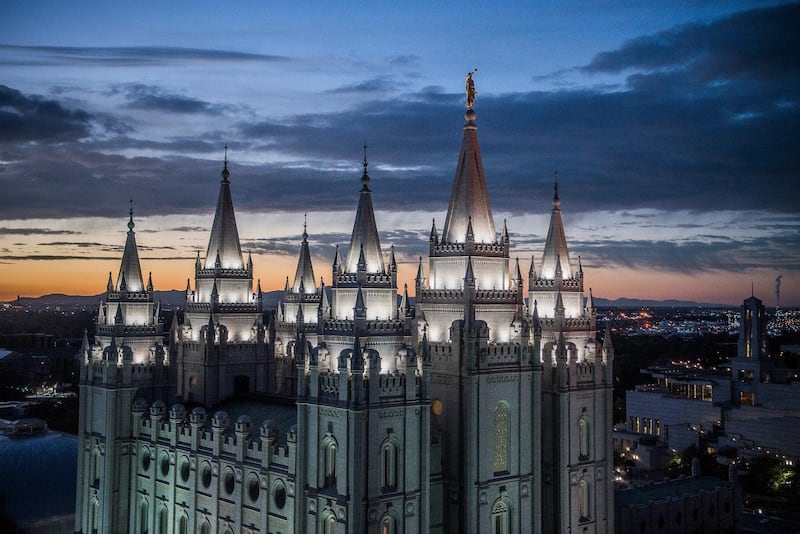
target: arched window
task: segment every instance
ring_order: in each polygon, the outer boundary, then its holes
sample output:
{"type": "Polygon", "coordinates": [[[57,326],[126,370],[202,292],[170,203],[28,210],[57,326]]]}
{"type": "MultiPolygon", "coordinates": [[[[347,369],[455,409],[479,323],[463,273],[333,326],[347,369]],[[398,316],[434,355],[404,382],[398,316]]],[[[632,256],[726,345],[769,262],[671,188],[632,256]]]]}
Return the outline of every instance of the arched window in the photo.
{"type": "Polygon", "coordinates": [[[328,509],[325,509],[322,514],[321,518],[320,529],[320,534],[336,534],[336,517],[332,510],[328,509]]]}
{"type": "Polygon", "coordinates": [[[138,519],[138,530],[139,534],[147,534],[148,532],[149,519],[148,508],[148,503],[146,499],[142,498],[139,503],[138,512],[139,510],[138,519]]]}
{"type": "Polygon", "coordinates": [[[337,447],[335,439],[329,435],[324,438],[322,447],[323,467],[323,473],[324,477],[323,482],[323,487],[334,487],[336,484],[336,465],[337,447]]]}
{"type": "Polygon", "coordinates": [[[383,446],[381,450],[381,463],[382,467],[381,486],[385,489],[397,489],[397,467],[398,459],[397,448],[393,442],[387,441],[383,446]]]}
{"type": "Polygon", "coordinates": [[[162,505],[159,508],[158,518],[157,525],[157,534],[168,534],[168,512],[166,507],[162,505]]]}
{"type": "Polygon", "coordinates": [[[589,419],[587,416],[582,416],[578,422],[578,432],[579,454],[579,460],[587,460],[590,458],[591,438],[591,427],[589,419]]]}
{"type": "Polygon", "coordinates": [[[504,500],[498,499],[492,507],[491,516],[491,534],[508,534],[510,531],[510,508],[504,500]]]}
{"type": "Polygon", "coordinates": [[[380,534],[395,534],[396,531],[394,518],[390,515],[386,515],[381,521],[380,534]]]}
{"type": "Polygon", "coordinates": [[[206,520],[204,519],[201,524],[199,530],[200,534],[210,534],[211,530],[210,523],[206,520]]]}
{"type": "Polygon", "coordinates": [[[580,518],[583,520],[591,518],[591,489],[589,481],[585,478],[580,480],[578,487],[578,505],[580,518]]]}
{"type": "Polygon", "coordinates": [[[508,405],[504,402],[499,402],[496,406],[494,412],[494,473],[508,472],[508,451],[509,447],[508,430],[508,405]]]}
{"type": "Polygon", "coordinates": [[[181,514],[178,521],[177,530],[177,534],[188,534],[188,518],[185,514],[181,514]]]}

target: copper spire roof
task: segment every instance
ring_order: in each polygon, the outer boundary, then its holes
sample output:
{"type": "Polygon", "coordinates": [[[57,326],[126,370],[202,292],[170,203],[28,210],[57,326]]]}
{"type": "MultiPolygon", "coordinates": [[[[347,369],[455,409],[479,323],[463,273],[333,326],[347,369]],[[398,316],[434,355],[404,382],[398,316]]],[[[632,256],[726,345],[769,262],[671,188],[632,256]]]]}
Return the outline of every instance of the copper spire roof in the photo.
{"type": "Polygon", "coordinates": [[[218,257],[220,261],[220,267],[224,269],[243,269],[244,266],[230,189],[227,153],[227,145],[219,196],[204,265],[205,269],[214,269],[218,257]]]}
{"type": "Polygon", "coordinates": [[[358,271],[359,257],[363,250],[367,272],[374,273],[380,273],[385,272],[384,260],[382,256],[369,185],[370,181],[367,171],[366,144],[364,148],[365,152],[363,164],[363,172],[361,180],[362,186],[351,238],[350,246],[346,257],[345,268],[346,272],[354,273],[358,271]]]}
{"type": "Polygon", "coordinates": [[[119,272],[115,287],[115,290],[120,291],[124,287],[127,291],[136,292],[143,291],[144,287],[135,237],[133,216],[132,199],[129,213],[128,232],[119,272]]]}
{"type": "Polygon", "coordinates": [[[316,281],[313,269],[308,243],[307,222],[304,220],[304,230],[302,235],[303,239],[292,289],[294,293],[300,292],[301,285],[306,293],[312,293],[316,291],[316,281]]]}
{"type": "Polygon", "coordinates": [[[468,224],[471,218],[475,242],[484,242],[488,243],[496,241],[495,229],[477,135],[477,127],[475,123],[476,113],[470,108],[465,115],[467,122],[464,127],[464,134],[457,168],[453,184],[448,211],[442,235],[442,242],[447,243],[465,242],[468,224]]]}
{"type": "Polygon", "coordinates": [[[557,267],[560,262],[561,274],[563,279],[568,279],[573,277],[573,273],[569,256],[561,214],[558,190],[557,173],[554,188],[553,208],[545,246],[543,254],[540,276],[545,279],[551,279],[555,278],[557,267]]]}

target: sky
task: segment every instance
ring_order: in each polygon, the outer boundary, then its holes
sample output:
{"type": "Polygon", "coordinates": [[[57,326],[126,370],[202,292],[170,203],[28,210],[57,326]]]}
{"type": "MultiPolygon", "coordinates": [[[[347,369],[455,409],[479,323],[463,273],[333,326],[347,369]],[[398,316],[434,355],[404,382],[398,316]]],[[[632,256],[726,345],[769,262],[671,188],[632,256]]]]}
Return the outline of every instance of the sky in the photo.
{"type": "Polygon", "coordinates": [[[360,186],[362,146],[367,143],[373,201],[384,250],[394,244],[402,281],[412,282],[418,257],[425,255],[432,217],[443,224],[462,135],[465,74],[475,68],[478,135],[497,227],[507,220],[513,252],[526,271],[532,256],[541,262],[557,169],[562,210],[573,263],[580,254],[587,284],[599,298],[671,298],[738,305],[753,290],[769,306],[775,305],[778,276],[781,306],[800,306],[800,55],[800,3],[760,1],[653,1],[405,2],[58,2],[6,0],[0,4],[0,301],[51,293],[96,294],[104,291],[109,271],[118,271],[131,198],[143,272],[152,271],[155,289],[184,289],[198,249],[205,253],[227,143],[233,197],[243,250],[250,251],[264,290],[279,289],[294,272],[306,212],[315,273],[328,281],[335,243],[347,247],[360,186]]]}

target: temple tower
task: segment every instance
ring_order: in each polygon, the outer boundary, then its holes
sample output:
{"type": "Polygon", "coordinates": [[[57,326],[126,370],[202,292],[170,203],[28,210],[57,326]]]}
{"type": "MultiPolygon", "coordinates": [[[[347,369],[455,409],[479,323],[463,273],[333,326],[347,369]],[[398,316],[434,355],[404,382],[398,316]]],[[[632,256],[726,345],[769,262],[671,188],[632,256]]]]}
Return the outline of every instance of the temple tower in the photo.
{"type": "Polygon", "coordinates": [[[164,346],[163,325],[160,321],[158,307],[154,306],[152,279],[148,278],[147,286],[143,282],[134,230],[133,211],[131,206],[127,237],[119,271],[115,283],[109,273],[105,299],[100,303],[94,342],[85,335],[79,355],[80,368],[78,472],[75,531],[87,533],[116,531],[118,525],[127,525],[130,486],[131,446],[133,440],[131,411],[135,395],[152,401],[163,400],[169,396],[171,364],[164,346]]]}
{"type": "Polygon", "coordinates": [[[428,277],[421,260],[416,282],[416,333],[419,343],[425,338],[430,348],[431,367],[430,388],[433,439],[442,443],[442,483],[431,488],[441,495],[432,511],[432,532],[498,533],[539,531],[540,504],[537,499],[539,422],[537,415],[540,376],[531,349],[529,323],[523,313],[522,279],[517,261],[511,273],[508,231],[504,223],[500,237],[496,233],[477,136],[476,113],[469,105],[466,113],[463,138],[446,218],[440,239],[434,220],[430,235],[428,277]]]}
{"type": "Polygon", "coordinates": [[[313,534],[318,532],[429,533],[429,502],[430,454],[428,446],[430,409],[426,391],[427,365],[410,345],[411,336],[397,306],[396,262],[392,253],[386,268],[375,221],[365,153],[362,183],[349,249],[345,261],[336,253],[333,264],[331,304],[320,308],[317,321],[317,344],[313,346],[307,333],[298,328],[296,341],[298,438],[297,486],[299,491],[295,531],[313,534]]]}
{"type": "Polygon", "coordinates": [[[184,322],[179,331],[179,341],[177,345],[178,395],[180,399],[212,406],[228,397],[255,391],[267,391],[271,354],[267,328],[263,320],[263,306],[260,284],[257,292],[253,292],[253,266],[251,257],[244,264],[231,195],[227,155],[226,154],[217,206],[205,258],[201,259],[199,251],[195,264],[195,289],[187,282],[184,322]]]}

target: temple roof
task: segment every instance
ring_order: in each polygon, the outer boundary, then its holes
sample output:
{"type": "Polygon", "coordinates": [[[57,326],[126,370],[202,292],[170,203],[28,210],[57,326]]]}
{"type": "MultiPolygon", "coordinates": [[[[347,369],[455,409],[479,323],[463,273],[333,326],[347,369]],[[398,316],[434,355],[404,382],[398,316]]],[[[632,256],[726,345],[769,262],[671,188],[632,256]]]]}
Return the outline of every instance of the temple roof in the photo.
{"type": "Polygon", "coordinates": [[[363,174],[361,180],[362,185],[349,248],[344,268],[345,272],[354,273],[358,271],[359,258],[362,250],[368,273],[380,273],[385,272],[384,262],[381,251],[378,232],[376,224],[369,185],[370,181],[367,171],[366,146],[365,153],[363,174]]]}
{"type": "Polygon", "coordinates": [[[307,225],[304,221],[304,230],[302,235],[303,239],[301,246],[294,282],[291,290],[296,293],[300,292],[301,285],[306,293],[314,293],[316,290],[316,281],[314,273],[308,243],[307,225]]]}
{"type": "Polygon", "coordinates": [[[225,157],[219,196],[204,265],[205,270],[215,268],[217,257],[219,257],[221,269],[243,269],[244,265],[232,201],[231,197],[227,156],[225,157]]]}
{"type": "Polygon", "coordinates": [[[568,279],[573,277],[573,273],[569,256],[561,214],[560,205],[560,200],[558,194],[558,183],[556,179],[554,187],[554,196],[552,213],[542,260],[542,265],[540,271],[540,277],[544,279],[554,279],[559,262],[563,279],[568,279]]]}
{"type": "Polygon", "coordinates": [[[495,229],[477,135],[477,127],[475,123],[476,113],[470,109],[464,114],[467,121],[464,127],[464,135],[452,189],[448,211],[442,235],[442,243],[464,243],[467,231],[467,227],[471,218],[474,240],[477,242],[492,243],[496,241],[495,229]]]}
{"type": "Polygon", "coordinates": [[[137,246],[135,238],[132,203],[131,204],[127,237],[119,272],[115,287],[117,291],[121,290],[124,283],[126,290],[133,292],[139,292],[144,290],[143,280],[140,265],[137,246]]]}

